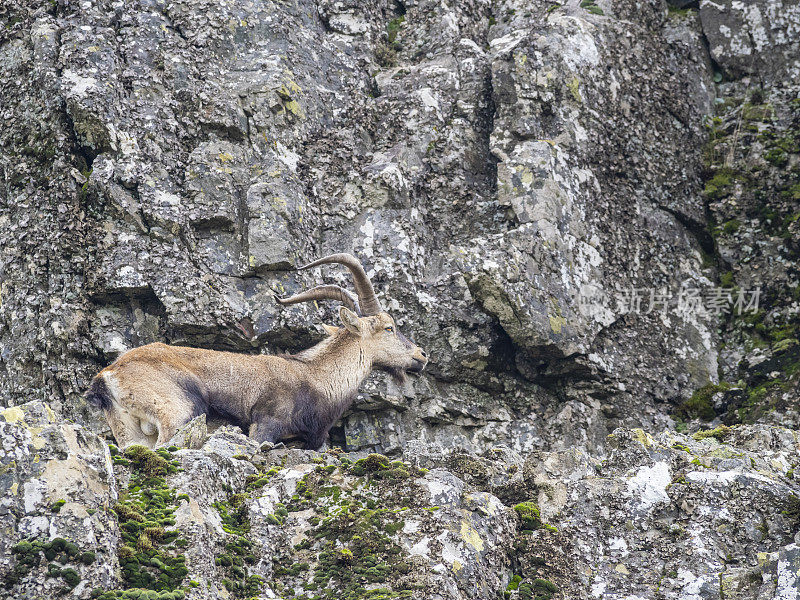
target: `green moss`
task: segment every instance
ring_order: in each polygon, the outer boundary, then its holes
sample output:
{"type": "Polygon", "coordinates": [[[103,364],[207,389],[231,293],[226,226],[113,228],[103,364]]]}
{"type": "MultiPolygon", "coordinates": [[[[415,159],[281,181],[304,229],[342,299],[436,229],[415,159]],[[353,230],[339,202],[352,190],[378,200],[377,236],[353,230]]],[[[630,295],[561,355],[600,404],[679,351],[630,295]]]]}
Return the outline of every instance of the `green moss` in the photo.
{"type": "Polygon", "coordinates": [[[766,315],[765,309],[759,309],[758,311],[752,312],[743,313],[741,317],[741,321],[746,325],[750,327],[754,327],[762,323],[766,315]]]}
{"type": "Polygon", "coordinates": [[[52,504],[50,508],[51,512],[57,513],[60,512],[61,508],[66,504],[66,500],[60,499],[58,500],[52,504]]]}
{"type": "Polygon", "coordinates": [[[717,200],[726,196],[730,193],[730,189],[733,184],[736,173],[731,167],[720,167],[714,175],[705,185],[704,193],[709,200],[717,200]]]}
{"type": "Polygon", "coordinates": [[[387,32],[386,42],[379,40],[375,48],[375,52],[376,62],[383,67],[393,67],[398,64],[397,53],[401,48],[398,38],[398,34],[405,17],[401,16],[389,21],[386,27],[386,34],[387,32]]]}
{"type": "Polygon", "coordinates": [[[354,557],[353,553],[350,549],[346,548],[340,548],[336,550],[337,554],[337,559],[339,562],[350,563],[354,562],[354,557]]]}
{"type": "Polygon", "coordinates": [[[184,600],[185,594],[182,590],[166,591],[156,592],[158,591],[139,589],[133,589],[129,590],[117,590],[106,592],[94,590],[91,597],[100,600],[184,600]]]}
{"type": "Polygon", "coordinates": [[[787,518],[791,524],[796,525],[800,524],[800,498],[792,494],[786,501],[782,510],[781,514],[787,518]]]}
{"type": "Polygon", "coordinates": [[[507,587],[505,593],[506,598],[510,598],[513,591],[517,591],[517,598],[524,600],[551,600],[558,591],[558,588],[550,581],[543,579],[538,579],[528,580],[516,574],[507,587]]]}
{"type": "Polygon", "coordinates": [[[558,591],[557,586],[548,580],[542,579],[535,579],[532,584],[533,592],[533,600],[550,600],[558,591]]]}
{"type": "Polygon", "coordinates": [[[765,539],[768,537],[769,533],[769,528],[768,524],[766,520],[762,518],[762,523],[754,528],[758,530],[762,533],[763,538],[761,539],[765,539]]]}
{"type": "Polygon", "coordinates": [[[124,504],[116,504],[113,509],[121,520],[127,521],[134,520],[138,522],[144,522],[145,518],[143,514],[135,507],[131,505],[122,503],[124,504]]]}
{"type": "Polygon", "coordinates": [[[706,393],[710,388],[706,387],[698,391],[688,400],[682,406],[683,412],[689,417],[694,418],[698,418],[705,421],[709,421],[714,419],[716,414],[710,400],[710,395],[706,393]]]}
{"type": "Polygon", "coordinates": [[[781,148],[776,147],[770,149],[764,154],[763,158],[774,166],[779,167],[784,167],[788,163],[789,157],[785,151],[781,148]]]}
{"type": "Polygon", "coordinates": [[[726,235],[731,235],[737,232],[741,226],[740,222],[736,219],[731,219],[723,224],[722,229],[723,233],[728,234],[726,235]]]}
{"type": "Polygon", "coordinates": [[[244,493],[234,493],[229,496],[228,502],[232,508],[238,508],[249,498],[248,494],[244,493]]]}
{"type": "MultiPolygon", "coordinates": [[[[791,385],[790,381],[783,381],[780,379],[774,379],[760,383],[759,385],[748,387],[746,391],[747,396],[742,406],[737,409],[739,422],[753,422],[771,408],[776,400],[774,392],[779,392],[791,385]]],[[[794,371],[793,365],[790,365],[785,368],[787,374],[794,371]]]]}
{"type": "MultiPolygon", "coordinates": [[[[213,505],[219,514],[223,524],[223,530],[230,536],[225,546],[225,552],[216,557],[215,561],[217,565],[221,567],[225,577],[225,586],[234,598],[249,598],[260,594],[263,581],[260,577],[249,573],[248,565],[254,564],[257,560],[253,552],[253,545],[245,536],[250,530],[250,522],[248,514],[246,500],[248,496],[243,493],[230,493],[226,501],[217,501],[213,505]]],[[[276,514],[268,515],[267,520],[279,524],[288,512],[282,504],[277,504],[276,509],[276,514]]]]}
{"type": "Polygon", "coordinates": [[[726,287],[730,287],[734,286],[734,275],[732,271],[728,271],[720,274],[720,282],[721,286],[726,287]]]}
{"type": "Polygon", "coordinates": [[[33,539],[22,540],[12,547],[11,551],[16,560],[16,564],[6,574],[4,578],[4,585],[8,588],[15,586],[41,564],[43,558],[48,561],[56,560],[61,566],[51,561],[47,566],[46,577],[53,578],[61,578],[65,584],[62,592],[66,592],[77,586],[81,579],[77,571],[66,565],[73,564],[78,567],[78,563],[89,564],[83,561],[85,555],[91,555],[93,563],[94,557],[94,552],[82,552],[76,543],[61,538],[55,538],[49,542],[33,539]]]}
{"type": "Polygon", "coordinates": [[[732,428],[725,425],[721,425],[713,429],[701,431],[694,434],[693,438],[698,441],[710,438],[713,438],[721,442],[729,436],[732,432],[732,428]]]}
{"type": "Polygon", "coordinates": [[[379,454],[370,454],[365,458],[357,460],[353,464],[349,466],[348,473],[355,476],[368,476],[372,479],[380,480],[385,479],[392,479],[396,480],[407,479],[413,476],[420,476],[424,472],[400,461],[396,461],[390,462],[387,457],[379,454]]]}
{"type": "Polygon", "coordinates": [[[311,547],[311,540],[307,538],[296,544],[294,545],[294,549],[298,551],[301,550],[307,549],[311,547]]]}
{"type": "Polygon", "coordinates": [[[509,582],[506,588],[506,591],[514,591],[518,589],[519,585],[522,580],[522,577],[518,575],[514,575],[509,582]]]}
{"type": "Polygon", "coordinates": [[[375,473],[384,470],[388,470],[391,468],[389,464],[389,459],[385,456],[373,453],[362,459],[357,460],[350,468],[350,474],[357,476],[362,476],[369,473],[375,473]]]}
{"type": "Polygon", "coordinates": [[[81,579],[80,575],[74,569],[69,568],[61,570],[60,575],[64,580],[68,588],[71,589],[77,586],[81,579]]]}
{"type": "Polygon", "coordinates": [[[389,44],[390,44],[397,49],[397,37],[402,25],[405,21],[405,17],[406,16],[402,15],[390,21],[389,22],[386,27],[387,37],[389,44]]]}
{"type": "Polygon", "coordinates": [[[152,451],[144,446],[138,445],[127,447],[123,454],[131,463],[136,470],[149,477],[164,477],[169,473],[174,471],[168,461],[163,455],[152,451]]]}
{"type": "MultiPolygon", "coordinates": [[[[800,200],[800,183],[796,183],[788,186],[780,192],[783,199],[790,200],[800,200]]],[[[793,222],[797,220],[798,215],[792,215],[793,222]]]]}
{"type": "Polygon", "coordinates": [[[148,590],[156,594],[176,594],[188,570],[185,564],[185,556],[172,544],[178,536],[177,531],[167,529],[175,524],[173,516],[177,506],[176,491],[168,486],[163,477],[178,470],[169,451],[163,448],[155,452],[141,446],[133,446],[126,449],[124,454],[130,462],[131,474],[129,486],[120,496],[120,500],[113,508],[118,517],[122,541],[118,554],[122,575],[123,589],[107,591],[101,598],[126,598],[125,594],[134,590],[148,590]]]}
{"type": "Polygon", "coordinates": [[[384,527],[385,531],[391,535],[394,535],[405,527],[405,521],[401,520],[391,523],[387,523],[384,527]]]}
{"type": "Polygon", "coordinates": [[[542,526],[542,522],[540,518],[540,511],[538,505],[531,501],[516,504],[514,508],[521,520],[523,529],[530,530],[534,530],[539,528],[542,526]]]}
{"type": "Polygon", "coordinates": [[[74,557],[78,555],[80,551],[79,547],[75,543],[67,541],[64,546],[64,552],[70,557],[74,557]]]}
{"type": "Polygon", "coordinates": [[[774,343],[771,349],[776,353],[782,353],[798,345],[798,340],[795,338],[786,338],[781,340],[774,343]]]}
{"type": "Polygon", "coordinates": [[[774,342],[778,342],[789,339],[795,338],[798,332],[797,324],[791,323],[771,328],[767,332],[768,337],[774,342]]]}
{"type": "Polygon", "coordinates": [[[254,490],[262,487],[268,483],[269,479],[265,477],[255,476],[257,475],[248,476],[248,479],[252,478],[252,480],[246,482],[247,488],[249,490],[254,490]]]}
{"type": "Polygon", "coordinates": [[[713,406],[713,397],[717,392],[730,390],[732,386],[724,381],[718,384],[708,384],[694,392],[690,399],[683,403],[680,409],[681,413],[692,418],[698,418],[702,420],[707,421],[714,419],[716,415],[713,406]]]}
{"type": "Polygon", "coordinates": [[[362,600],[384,598],[411,598],[417,584],[405,577],[412,572],[412,566],[403,559],[404,551],[391,538],[403,528],[404,522],[397,517],[415,503],[417,495],[406,481],[420,475],[420,470],[399,461],[390,461],[385,456],[374,454],[349,465],[343,460],[339,465],[344,474],[356,477],[353,487],[330,485],[329,474],[325,468],[318,468],[298,482],[297,491],[286,511],[313,510],[315,514],[306,518],[313,528],[303,540],[286,553],[276,555],[273,562],[274,583],[287,589],[300,587],[314,593],[310,596],[289,596],[295,598],[310,597],[331,600],[362,600]],[[376,501],[374,489],[393,490],[391,495],[380,494],[381,502],[376,501]],[[303,575],[303,567],[310,572],[303,575]]]}

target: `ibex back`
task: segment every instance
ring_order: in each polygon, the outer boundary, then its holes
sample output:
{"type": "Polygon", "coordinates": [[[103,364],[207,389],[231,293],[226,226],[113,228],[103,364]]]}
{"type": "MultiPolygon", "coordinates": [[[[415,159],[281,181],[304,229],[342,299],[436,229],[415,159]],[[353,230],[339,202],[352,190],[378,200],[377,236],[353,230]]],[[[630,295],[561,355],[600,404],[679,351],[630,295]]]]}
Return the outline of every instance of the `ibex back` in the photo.
{"type": "Polygon", "coordinates": [[[246,428],[258,442],[275,442],[288,438],[300,438],[308,449],[318,449],[324,442],[331,427],[351,404],[361,383],[374,368],[388,371],[402,381],[406,372],[421,372],[427,362],[426,353],[398,331],[391,316],[382,310],[370,281],[359,261],[350,254],[334,254],[310,263],[301,269],[337,262],[348,267],[353,275],[357,297],[336,285],[323,285],[279,301],[284,305],[313,300],[332,299],[345,303],[339,310],[342,327],[326,327],[330,335],[318,344],[295,355],[247,355],[154,343],[128,351],[94,377],[87,394],[87,401],[103,410],[118,444],[123,447],[138,443],[152,447],[167,442],[181,426],[202,413],[216,413],[246,428]]]}

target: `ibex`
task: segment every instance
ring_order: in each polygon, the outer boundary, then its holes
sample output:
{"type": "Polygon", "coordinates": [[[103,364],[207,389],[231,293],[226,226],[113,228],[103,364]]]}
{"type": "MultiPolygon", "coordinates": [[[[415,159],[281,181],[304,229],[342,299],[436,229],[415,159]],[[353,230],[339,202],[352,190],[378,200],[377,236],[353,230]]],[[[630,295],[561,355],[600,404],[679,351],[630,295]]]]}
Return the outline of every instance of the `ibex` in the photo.
{"type": "Polygon", "coordinates": [[[370,280],[360,262],[351,254],[332,254],[299,268],[306,269],[325,264],[339,263],[347,267],[353,275],[357,297],[337,285],[322,285],[278,301],[284,305],[314,300],[337,300],[344,304],[339,311],[342,327],[326,327],[329,336],[313,347],[294,355],[247,355],[154,343],[127,351],[93,379],[86,396],[89,403],[102,409],[117,442],[122,448],[136,443],[153,447],[167,442],[181,426],[202,413],[215,413],[243,427],[260,443],[299,437],[307,449],[317,449],[323,444],[330,429],[352,403],[360,384],[374,368],[386,370],[402,381],[406,372],[421,373],[428,360],[425,352],[397,330],[392,317],[382,310],[370,280]]]}

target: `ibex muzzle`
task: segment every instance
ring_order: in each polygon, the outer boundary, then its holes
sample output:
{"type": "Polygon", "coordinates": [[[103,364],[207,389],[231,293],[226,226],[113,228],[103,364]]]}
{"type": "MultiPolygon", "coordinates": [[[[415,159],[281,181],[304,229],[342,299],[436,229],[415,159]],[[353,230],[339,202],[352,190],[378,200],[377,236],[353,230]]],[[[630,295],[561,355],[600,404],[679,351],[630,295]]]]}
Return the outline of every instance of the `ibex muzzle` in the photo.
{"type": "Polygon", "coordinates": [[[260,442],[274,442],[289,438],[300,438],[308,449],[318,449],[324,442],[330,428],[353,402],[360,384],[374,368],[385,370],[403,382],[406,372],[420,373],[428,362],[427,353],[398,331],[391,316],[382,310],[370,281],[359,261],[350,254],[333,254],[300,268],[336,263],[345,265],[352,272],[357,296],[336,285],[323,285],[279,301],[285,305],[312,300],[336,300],[345,303],[339,310],[342,327],[326,327],[330,335],[320,343],[295,355],[276,356],[236,354],[155,343],[128,351],[93,378],[86,400],[103,410],[118,444],[123,447],[133,444],[153,446],[166,443],[183,424],[202,413],[216,413],[249,429],[250,435],[260,442]]]}

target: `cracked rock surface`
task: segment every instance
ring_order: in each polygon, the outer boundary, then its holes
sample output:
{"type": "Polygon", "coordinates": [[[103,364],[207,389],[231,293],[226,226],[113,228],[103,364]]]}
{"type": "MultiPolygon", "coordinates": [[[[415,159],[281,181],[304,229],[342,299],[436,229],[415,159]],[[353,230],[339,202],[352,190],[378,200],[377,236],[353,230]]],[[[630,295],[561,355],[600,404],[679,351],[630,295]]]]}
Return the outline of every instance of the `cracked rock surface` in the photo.
{"type": "Polygon", "coordinates": [[[416,4],[301,3],[291,7],[266,2],[210,3],[188,2],[9,4],[2,56],[9,76],[3,82],[9,119],[4,155],[2,387],[7,404],[36,394],[83,423],[95,420],[79,398],[91,375],[126,349],[157,340],[252,352],[296,351],[320,338],[309,323],[336,318],[313,307],[279,308],[274,295],[294,292],[323,278],[345,283],[343,272],[296,274],[291,268],[325,252],[352,251],[361,258],[397,322],[435,358],[410,404],[376,376],[343,428],[350,448],[391,452],[410,439],[450,439],[475,449],[498,441],[522,450],[573,443],[595,445],[618,425],[660,424],[672,405],[717,375],[716,327],[709,315],[628,314],[612,299],[615,290],[648,286],[678,291],[681,285],[709,286],[711,274],[702,270],[698,232],[704,225],[700,156],[711,99],[711,71],[697,22],[671,20],[661,4],[620,5],[615,15],[600,16],[570,3],[554,11],[547,2],[416,4]],[[557,421],[565,409],[584,426],[564,431],[557,421]],[[587,309],[581,302],[599,291],[603,295],[587,309]]]}
{"type": "Polygon", "coordinates": [[[0,385],[1,596],[12,598],[89,597],[137,588],[189,597],[338,598],[796,598],[800,592],[797,483],[800,361],[800,101],[800,10],[796,1],[528,0],[394,1],[8,0],[0,6],[0,385]],[[156,341],[251,353],[296,352],[323,338],[318,323],[337,323],[336,307],[326,303],[281,307],[274,299],[324,282],[351,284],[343,269],[293,270],[319,255],[346,251],[358,255],[401,330],[426,350],[432,362],[407,390],[379,372],[369,378],[328,442],[346,452],[262,451],[239,432],[196,420],[156,455],[109,451],[106,424],[81,398],[92,376],[129,348],[156,341]],[[720,310],[685,310],[688,290],[721,303],[720,310]],[[734,303],[760,289],[760,304],[740,314],[734,303]]]}
{"type": "Polygon", "coordinates": [[[197,450],[170,446],[154,452],[133,446],[122,452],[78,426],[58,424],[49,406],[36,401],[3,411],[1,423],[4,549],[2,598],[38,598],[57,593],[79,598],[127,598],[125,590],[144,587],[170,597],[297,598],[401,598],[528,598],[537,591],[565,598],[791,598],[796,592],[800,487],[793,468],[800,460],[798,432],[769,425],[722,427],[689,435],[667,432],[654,437],[640,429],[618,429],[606,439],[607,458],[600,460],[579,449],[535,452],[523,457],[506,447],[497,446],[479,455],[411,446],[399,461],[382,455],[278,449],[266,451],[233,428],[224,427],[203,436],[197,450]],[[38,550],[31,542],[60,539],[65,550],[38,550]],[[50,575],[52,568],[75,571],[79,580],[70,588],[62,575],[50,575]]]}

